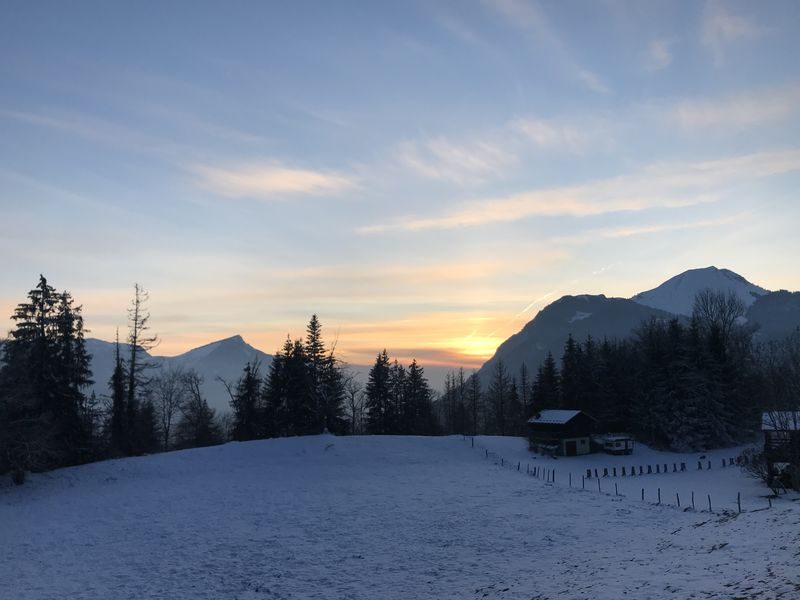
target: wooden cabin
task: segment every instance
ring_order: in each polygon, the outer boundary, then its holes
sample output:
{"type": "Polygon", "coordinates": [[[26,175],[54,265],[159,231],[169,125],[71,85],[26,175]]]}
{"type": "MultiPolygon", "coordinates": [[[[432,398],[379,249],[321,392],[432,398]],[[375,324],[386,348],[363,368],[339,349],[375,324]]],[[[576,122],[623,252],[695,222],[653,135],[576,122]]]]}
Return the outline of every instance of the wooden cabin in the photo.
{"type": "Polygon", "coordinates": [[[529,438],[531,449],[541,453],[562,456],[573,456],[591,453],[591,436],[596,420],[585,412],[578,410],[542,410],[528,420],[529,438]]]}
{"type": "Polygon", "coordinates": [[[762,414],[762,431],[764,435],[764,456],[768,466],[770,479],[777,478],[784,480],[783,484],[788,487],[791,483],[791,468],[800,469],[800,411],[773,411],[762,414]]]}

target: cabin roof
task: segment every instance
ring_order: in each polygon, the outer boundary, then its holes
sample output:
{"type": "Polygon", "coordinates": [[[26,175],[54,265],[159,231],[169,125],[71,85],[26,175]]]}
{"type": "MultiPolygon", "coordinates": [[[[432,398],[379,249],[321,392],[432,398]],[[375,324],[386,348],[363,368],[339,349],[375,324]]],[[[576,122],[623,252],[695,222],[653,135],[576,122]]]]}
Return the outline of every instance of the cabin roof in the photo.
{"type": "Polygon", "coordinates": [[[762,413],[762,431],[800,431],[800,411],[772,411],[762,413]]]}
{"type": "Polygon", "coordinates": [[[553,410],[543,410],[536,414],[528,420],[528,424],[550,424],[559,425],[566,424],[583,412],[579,410],[553,410]]]}

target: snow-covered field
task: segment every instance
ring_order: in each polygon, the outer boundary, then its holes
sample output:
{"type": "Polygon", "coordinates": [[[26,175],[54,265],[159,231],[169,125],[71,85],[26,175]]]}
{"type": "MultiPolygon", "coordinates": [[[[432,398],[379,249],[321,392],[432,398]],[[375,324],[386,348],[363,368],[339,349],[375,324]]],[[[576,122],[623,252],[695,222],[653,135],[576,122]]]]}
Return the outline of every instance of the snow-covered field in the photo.
{"type": "MultiPolygon", "coordinates": [[[[0,488],[0,598],[27,599],[299,599],[486,598],[490,599],[599,598],[800,598],[800,503],[781,498],[771,510],[722,515],[687,511],[546,483],[486,460],[484,451],[459,438],[369,437],[338,438],[321,436],[245,443],[94,464],[36,476],[28,486],[0,488]]],[[[498,445],[513,442],[488,438],[477,442],[498,445]]]]}
{"type": "Polygon", "coordinates": [[[596,469],[599,476],[601,493],[619,494],[641,501],[643,488],[645,493],[645,501],[657,503],[660,488],[662,504],[677,506],[679,498],[682,508],[690,506],[693,491],[697,510],[708,510],[708,496],[711,495],[712,511],[738,510],[738,494],[741,494],[742,511],[767,508],[770,490],[754,478],[748,476],[737,466],[728,466],[728,459],[738,457],[747,446],[689,454],[656,451],[642,444],[636,444],[632,455],[620,456],[598,453],[575,457],[551,457],[530,453],[526,438],[491,436],[477,436],[475,440],[476,448],[489,450],[514,466],[521,462],[521,471],[539,467],[545,481],[554,470],[555,485],[568,488],[571,474],[573,487],[580,488],[584,485],[588,491],[598,492],[598,482],[594,475],[596,469]],[[583,481],[588,469],[592,469],[592,477],[583,481]],[[686,471],[680,472],[680,463],[685,463],[686,471]],[[648,466],[652,468],[653,474],[647,474],[648,466]],[[622,476],[622,467],[626,468],[626,475],[622,476]],[[603,478],[604,469],[610,474],[603,478]],[[657,464],[661,473],[656,475],[657,464]],[[640,476],[640,466],[645,474],[640,476]],[[629,474],[635,468],[636,475],[629,474]],[[703,470],[697,469],[700,462],[703,470]],[[668,473],[663,473],[666,464],[668,473]],[[679,472],[673,472],[676,465],[679,472]],[[613,476],[615,467],[617,476],[613,476]]]}

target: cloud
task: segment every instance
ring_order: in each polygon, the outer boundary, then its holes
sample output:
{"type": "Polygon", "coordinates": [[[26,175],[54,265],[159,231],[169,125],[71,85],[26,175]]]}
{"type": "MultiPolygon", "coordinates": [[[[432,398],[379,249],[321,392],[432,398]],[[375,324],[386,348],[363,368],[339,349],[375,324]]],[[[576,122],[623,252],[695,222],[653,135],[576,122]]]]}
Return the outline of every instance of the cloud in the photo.
{"type": "Polygon", "coordinates": [[[392,222],[361,227],[358,231],[363,234],[372,234],[387,231],[417,231],[471,227],[494,223],[509,222],[537,216],[558,216],[579,217],[594,216],[617,212],[641,211],[656,208],[678,208],[717,201],[717,197],[711,193],[715,187],[750,178],[764,177],[800,170],[800,150],[774,151],[708,161],[654,163],[636,173],[573,186],[526,192],[509,196],[474,200],[455,210],[435,216],[408,216],[392,222]]]}
{"type": "Polygon", "coordinates": [[[658,39],[651,42],[649,46],[647,55],[644,66],[645,71],[657,71],[667,68],[672,62],[673,58],[671,48],[674,42],[672,40],[658,39]]]}
{"type": "Polygon", "coordinates": [[[515,162],[515,158],[499,146],[491,142],[481,140],[463,143],[457,143],[442,137],[416,142],[407,141],[400,144],[396,151],[396,156],[400,162],[422,176],[431,179],[465,185],[475,184],[500,176],[507,166],[515,162]]]}
{"type": "Polygon", "coordinates": [[[600,120],[580,120],[568,121],[531,118],[521,118],[511,122],[511,128],[520,133],[528,140],[541,149],[566,151],[577,154],[582,154],[599,144],[608,146],[610,139],[605,122],[600,120]]]}
{"type": "Polygon", "coordinates": [[[526,32],[532,40],[546,50],[549,58],[556,62],[572,79],[581,83],[589,89],[600,94],[608,94],[610,90],[603,80],[596,74],[577,62],[571,51],[547,19],[544,13],[537,4],[520,0],[483,0],[485,4],[505,18],[512,25],[526,32]]]}
{"type": "Polygon", "coordinates": [[[687,100],[678,102],[674,109],[673,118],[683,127],[688,129],[703,128],[735,128],[780,121],[800,110],[800,86],[795,85],[778,88],[773,88],[744,93],[729,98],[712,100],[687,100]]]}
{"type": "Polygon", "coordinates": [[[766,29],[755,22],[752,18],[742,15],[735,15],[728,11],[729,5],[717,0],[710,0],[706,5],[703,23],[702,42],[711,50],[715,64],[719,66],[724,63],[725,51],[728,45],[739,41],[757,38],[766,33],[766,29]]]}
{"type": "Polygon", "coordinates": [[[274,163],[266,163],[227,168],[204,166],[194,166],[189,169],[200,177],[200,182],[202,186],[218,194],[229,197],[253,197],[270,199],[281,196],[292,195],[335,195],[357,187],[357,181],[353,178],[334,171],[319,171],[287,167],[274,163]]]}

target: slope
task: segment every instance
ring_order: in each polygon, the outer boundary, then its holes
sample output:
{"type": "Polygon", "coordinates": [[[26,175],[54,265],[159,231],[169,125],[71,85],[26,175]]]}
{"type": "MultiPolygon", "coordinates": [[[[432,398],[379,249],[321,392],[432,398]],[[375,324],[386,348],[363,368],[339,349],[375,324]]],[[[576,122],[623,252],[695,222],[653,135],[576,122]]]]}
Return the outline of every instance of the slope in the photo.
{"type": "Polygon", "coordinates": [[[738,518],[680,511],[629,499],[554,487],[493,464],[459,438],[353,437],[318,436],[236,444],[101,463],[35,476],[30,486],[0,489],[0,582],[14,600],[135,598],[271,600],[296,598],[409,599],[653,598],[753,596],[787,597],[797,592],[796,553],[800,532],[786,524],[798,522],[800,511],[791,503],[778,503],[773,510],[741,514],[738,518]]]}
{"type": "Polygon", "coordinates": [[[608,298],[602,295],[583,295],[579,296],[565,296],[544,308],[519,332],[513,335],[499,346],[494,356],[481,367],[479,374],[484,385],[488,384],[494,367],[498,360],[502,361],[512,374],[517,374],[521,365],[525,363],[532,375],[550,351],[558,361],[562,355],[565,342],[569,334],[581,341],[591,334],[596,340],[627,337],[644,321],[650,318],[669,318],[670,314],[621,298],[608,298]]]}

